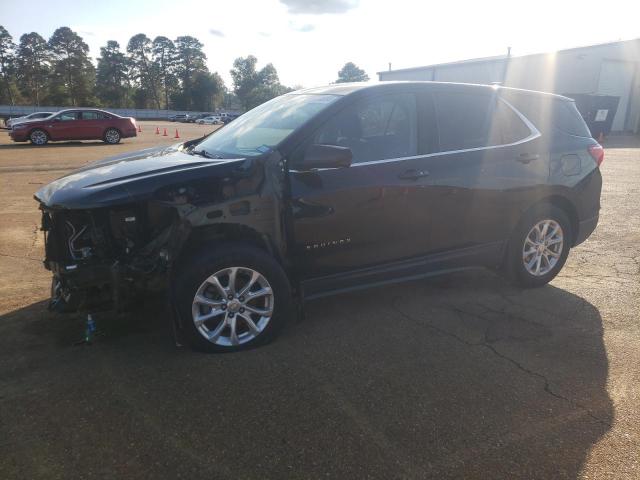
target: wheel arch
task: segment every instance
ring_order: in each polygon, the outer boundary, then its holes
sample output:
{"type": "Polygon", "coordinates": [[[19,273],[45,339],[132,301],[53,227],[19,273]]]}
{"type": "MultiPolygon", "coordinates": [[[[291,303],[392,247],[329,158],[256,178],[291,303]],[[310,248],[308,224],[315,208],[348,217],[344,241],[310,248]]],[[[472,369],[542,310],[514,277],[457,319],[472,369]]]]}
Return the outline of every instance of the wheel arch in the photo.
{"type": "Polygon", "coordinates": [[[522,213],[518,222],[513,229],[514,232],[517,229],[520,222],[524,218],[532,211],[539,208],[543,205],[551,205],[563,211],[569,219],[571,223],[572,236],[571,241],[571,246],[575,245],[579,222],[579,218],[577,210],[573,203],[565,196],[554,194],[540,199],[531,205],[525,210],[522,213]]]}
{"type": "Polygon", "coordinates": [[[222,242],[235,242],[256,247],[264,251],[274,257],[278,263],[282,264],[282,260],[274,247],[272,240],[266,235],[249,226],[238,223],[221,223],[199,226],[191,229],[176,259],[177,262],[183,261],[208,244],[222,242]]]}
{"type": "Polygon", "coordinates": [[[112,129],[117,131],[120,135],[121,139],[123,134],[122,129],[116,126],[107,126],[103,131],[102,136],[103,140],[105,138],[106,134],[107,131],[112,130],[112,129]]]}

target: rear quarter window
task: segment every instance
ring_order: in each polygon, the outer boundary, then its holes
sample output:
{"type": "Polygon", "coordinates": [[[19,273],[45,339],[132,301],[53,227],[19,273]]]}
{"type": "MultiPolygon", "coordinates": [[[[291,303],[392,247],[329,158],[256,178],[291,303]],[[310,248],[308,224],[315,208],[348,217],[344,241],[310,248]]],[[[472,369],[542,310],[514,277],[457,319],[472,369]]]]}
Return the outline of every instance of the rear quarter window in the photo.
{"type": "Polygon", "coordinates": [[[567,100],[561,98],[544,95],[509,93],[506,94],[507,99],[521,112],[542,132],[549,132],[554,130],[571,135],[582,137],[592,137],[587,126],[573,101],[567,100]]]}

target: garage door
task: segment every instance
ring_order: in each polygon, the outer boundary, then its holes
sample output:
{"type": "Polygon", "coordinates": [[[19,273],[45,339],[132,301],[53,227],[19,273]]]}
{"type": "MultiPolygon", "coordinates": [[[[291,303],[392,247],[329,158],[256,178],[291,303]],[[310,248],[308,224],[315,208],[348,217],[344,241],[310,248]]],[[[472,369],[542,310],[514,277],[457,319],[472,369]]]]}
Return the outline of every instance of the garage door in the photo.
{"type": "Polygon", "coordinates": [[[620,97],[617,112],[612,125],[612,131],[621,131],[625,130],[625,121],[633,77],[633,64],[628,62],[609,60],[604,60],[601,67],[598,89],[599,94],[616,96],[620,97]]]}

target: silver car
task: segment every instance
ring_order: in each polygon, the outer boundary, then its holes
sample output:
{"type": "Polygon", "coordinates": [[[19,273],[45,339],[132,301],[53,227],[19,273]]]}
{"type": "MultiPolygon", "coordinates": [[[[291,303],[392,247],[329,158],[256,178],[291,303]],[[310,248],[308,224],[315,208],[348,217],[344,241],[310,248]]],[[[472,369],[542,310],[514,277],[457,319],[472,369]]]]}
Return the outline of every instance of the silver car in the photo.
{"type": "Polygon", "coordinates": [[[35,112],[28,115],[14,118],[12,118],[6,121],[6,128],[12,128],[15,124],[31,120],[37,120],[46,118],[52,115],[55,112],[35,112]]]}

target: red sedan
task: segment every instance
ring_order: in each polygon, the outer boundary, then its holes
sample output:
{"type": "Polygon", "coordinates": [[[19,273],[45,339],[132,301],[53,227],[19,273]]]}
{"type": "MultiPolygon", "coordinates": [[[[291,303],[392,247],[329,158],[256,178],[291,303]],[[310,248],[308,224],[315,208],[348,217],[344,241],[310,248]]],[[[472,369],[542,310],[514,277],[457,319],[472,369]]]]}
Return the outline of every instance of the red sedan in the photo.
{"type": "Polygon", "coordinates": [[[69,140],[101,140],[109,144],[118,144],[122,138],[135,137],[137,133],[135,119],[128,117],[122,117],[110,112],[93,109],[71,109],[61,111],[45,119],[23,122],[16,125],[10,130],[9,134],[13,141],[22,142],[29,140],[33,145],[43,145],[50,141],[69,140]]]}

